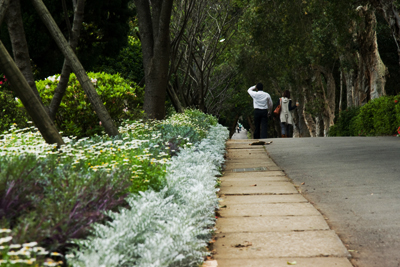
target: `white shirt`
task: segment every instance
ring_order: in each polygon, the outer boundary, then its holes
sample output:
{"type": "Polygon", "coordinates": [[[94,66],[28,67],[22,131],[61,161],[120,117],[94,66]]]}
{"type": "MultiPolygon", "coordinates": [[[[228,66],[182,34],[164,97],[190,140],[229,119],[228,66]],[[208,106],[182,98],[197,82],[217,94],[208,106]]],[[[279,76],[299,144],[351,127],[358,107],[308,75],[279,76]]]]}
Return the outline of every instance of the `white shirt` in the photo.
{"type": "Polygon", "coordinates": [[[271,111],[273,107],[273,103],[271,98],[269,94],[263,91],[259,91],[257,92],[253,90],[257,87],[255,86],[253,86],[248,89],[248,92],[253,99],[253,105],[254,109],[268,109],[269,114],[271,114],[271,111]]]}

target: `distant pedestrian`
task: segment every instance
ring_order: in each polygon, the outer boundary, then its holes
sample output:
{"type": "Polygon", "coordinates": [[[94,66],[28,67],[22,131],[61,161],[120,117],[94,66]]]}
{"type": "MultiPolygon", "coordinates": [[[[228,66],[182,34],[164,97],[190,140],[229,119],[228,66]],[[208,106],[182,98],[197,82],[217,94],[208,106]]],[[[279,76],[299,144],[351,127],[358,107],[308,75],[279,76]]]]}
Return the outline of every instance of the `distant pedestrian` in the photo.
{"type": "Polygon", "coordinates": [[[299,104],[297,101],[295,106],[292,105],[292,101],[290,98],[290,94],[289,90],[286,90],[283,94],[282,98],[279,99],[279,103],[277,103],[277,105],[281,104],[281,111],[279,116],[280,120],[281,132],[281,137],[283,138],[291,136],[289,135],[291,127],[293,124],[293,118],[291,112],[292,110],[296,109],[299,104]]]}
{"type": "Polygon", "coordinates": [[[269,94],[263,91],[263,83],[259,83],[255,86],[253,86],[248,89],[248,92],[253,99],[254,115],[255,130],[254,135],[254,139],[267,138],[268,126],[268,118],[271,114],[273,106],[272,100],[269,94]]]}
{"type": "Polygon", "coordinates": [[[235,127],[237,128],[237,133],[241,132],[240,131],[240,130],[239,126],[235,127]]]}

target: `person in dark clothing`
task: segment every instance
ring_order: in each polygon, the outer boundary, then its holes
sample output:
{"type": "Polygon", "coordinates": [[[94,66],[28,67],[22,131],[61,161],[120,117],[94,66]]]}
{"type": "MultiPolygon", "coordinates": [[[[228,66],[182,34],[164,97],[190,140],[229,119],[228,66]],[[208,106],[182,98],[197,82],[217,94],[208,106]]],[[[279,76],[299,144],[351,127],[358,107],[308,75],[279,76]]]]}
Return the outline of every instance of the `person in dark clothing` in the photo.
{"type": "Polygon", "coordinates": [[[263,91],[263,83],[259,83],[255,86],[253,86],[248,89],[248,92],[253,99],[254,115],[255,130],[254,135],[254,139],[267,138],[268,122],[268,116],[271,115],[272,110],[273,106],[272,100],[269,94],[263,91]]]}

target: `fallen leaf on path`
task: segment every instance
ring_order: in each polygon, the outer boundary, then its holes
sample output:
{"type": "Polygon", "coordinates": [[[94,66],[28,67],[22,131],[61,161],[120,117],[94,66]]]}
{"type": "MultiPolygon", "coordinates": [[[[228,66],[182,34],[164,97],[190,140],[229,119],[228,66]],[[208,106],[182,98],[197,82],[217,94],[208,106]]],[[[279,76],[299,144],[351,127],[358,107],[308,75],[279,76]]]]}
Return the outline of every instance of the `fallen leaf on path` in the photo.
{"type": "Polygon", "coordinates": [[[254,142],[248,145],[268,145],[272,143],[272,141],[268,142],[262,141],[256,141],[258,142],[254,142]]]}
{"type": "Polygon", "coordinates": [[[300,184],[303,185],[306,183],[304,182],[302,183],[300,184]]]}
{"type": "Polygon", "coordinates": [[[295,261],[289,262],[288,260],[287,264],[290,265],[295,265],[298,263],[295,261]]]}
{"type": "Polygon", "coordinates": [[[241,244],[231,245],[234,247],[239,248],[252,246],[252,243],[247,241],[245,241],[245,244],[241,244]]]}

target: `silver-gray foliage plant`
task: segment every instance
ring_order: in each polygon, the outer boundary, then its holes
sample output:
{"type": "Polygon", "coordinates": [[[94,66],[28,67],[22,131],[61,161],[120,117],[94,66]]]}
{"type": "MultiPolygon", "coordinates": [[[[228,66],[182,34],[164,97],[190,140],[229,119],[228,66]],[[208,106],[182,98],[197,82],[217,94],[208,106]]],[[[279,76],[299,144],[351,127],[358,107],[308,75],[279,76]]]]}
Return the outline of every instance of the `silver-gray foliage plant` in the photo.
{"type": "Polygon", "coordinates": [[[225,142],[228,137],[228,130],[219,125],[210,128],[207,138],[203,139],[200,143],[182,150],[177,157],[172,158],[167,169],[166,185],[164,189],[159,192],[149,190],[138,195],[131,195],[127,200],[131,209],[121,209],[119,213],[111,212],[107,213],[113,220],[106,224],[94,224],[93,236],[85,240],[78,240],[79,250],[75,250],[76,258],[69,260],[74,266],[97,267],[102,266],[106,267],[137,266],[149,267],[154,266],[197,266],[206,254],[205,248],[210,236],[211,228],[215,223],[215,210],[218,205],[216,181],[220,168],[224,161],[225,142]]]}

